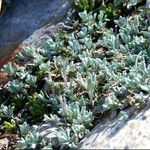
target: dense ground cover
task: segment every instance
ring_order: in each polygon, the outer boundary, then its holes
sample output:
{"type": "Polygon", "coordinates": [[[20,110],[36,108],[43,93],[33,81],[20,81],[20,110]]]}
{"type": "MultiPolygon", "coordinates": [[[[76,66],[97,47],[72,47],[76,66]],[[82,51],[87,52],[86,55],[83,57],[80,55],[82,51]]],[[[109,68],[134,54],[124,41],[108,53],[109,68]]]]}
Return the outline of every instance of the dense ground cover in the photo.
{"type": "MultiPolygon", "coordinates": [[[[139,109],[146,105],[150,99],[150,54],[148,20],[146,16],[139,11],[130,14],[123,17],[116,14],[112,17],[107,9],[103,9],[96,12],[90,12],[84,11],[79,13],[79,18],[72,23],[64,26],[64,30],[57,34],[55,38],[49,38],[42,49],[31,47],[26,47],[23,52],[19,53],[15,62],[10,63],[4,66],[3,71],[9,74],[10,79],[8,83],[0,86],[0,118],[5,132],[11,132],[18,133],[21,137],[17,144],[17,149],[36,148],[73,149],[77,147],[81,139],[93,128],[99,115],[104,115],[109,112],[112,117],[120,115],[120,122],[125,120],[129,117],[124,111],[131,106],[135,109],[139,109]],[[49,123],[56,127],[55,132],[58,143],[51,142],[49,143],[39,136],[39,129],[42,123],[49,123]],[[93,111],[98,104],[98,110],[93,111]]],[[[126,4],[125,7],[134,6],[139,2],[132,4],[130,3],[126,4]]]]}

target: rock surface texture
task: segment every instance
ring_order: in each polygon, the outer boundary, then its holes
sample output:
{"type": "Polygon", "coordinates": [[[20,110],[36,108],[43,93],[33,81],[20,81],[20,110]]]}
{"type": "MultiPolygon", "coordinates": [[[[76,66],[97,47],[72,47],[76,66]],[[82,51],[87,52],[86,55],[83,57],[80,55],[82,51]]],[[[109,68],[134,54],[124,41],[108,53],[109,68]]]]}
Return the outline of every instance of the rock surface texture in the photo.
{"type": "MultiPolygon", "coordinates": [[[[27,0],[14,0],[13,6],[8,10],[5,11],[0,17],[0,57],[6,56],[12,52],[19,46],[28,38],[31,39],[26,41],[29,41],[24,43],[26,43],[36,41],[34,40],[40,37],[41,38],[45,38],[49,33],[52,28],[49,28],[50,26],[62,21],[66,19],[70,6],[67,1],[68,0],[31,0],[33,1],[27,0]],[[32,35],[35,31],[37,33],[33,35],[32,35]],[[42,26],[43,28],[46,24],[46,26],[43,30],[42,26]],[[45,34],[44,37],[41,35],[45,34]]],[[[54,27],[53,28],[53,30],[57,30],[54,27]]]]}
{"type": "Polygon", "coordinates": [[[110,118],[104,121],[101,121],[91,132],[86,138],[81,141],[80,149],[129,149],[127,148],[132,149],[130,148],[137,149],[149,149],[150,147],[150,132],[149,128],[150,124],[150,111],[149,107],[144,108],[141,112],[137,112],[137,114],[133,114],[131,113],[135,110],[130,109],[128,112],[129,118],[126,122],[119,122],[119,115],[118,117],[114,119],[110,119],[110,118]]]}

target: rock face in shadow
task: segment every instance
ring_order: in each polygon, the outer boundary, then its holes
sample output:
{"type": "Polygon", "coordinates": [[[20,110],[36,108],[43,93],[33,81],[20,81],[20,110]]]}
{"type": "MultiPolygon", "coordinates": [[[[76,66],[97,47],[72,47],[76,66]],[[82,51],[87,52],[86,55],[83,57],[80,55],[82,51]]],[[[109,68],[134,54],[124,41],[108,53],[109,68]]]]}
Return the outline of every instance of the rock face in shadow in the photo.
{"type": "Polygon", "coordinates": [[[64,20],[67,16],[67,14],[70,8],[70,6],[67,1],[68,0],[31,0],[33,1],[27,0],[14,0],[13,6],[8,10],[5,11],[0,17],[0,57],[6,56],[15,50],[20,44],[37,30],[48,24],[52,25],[64,20]]]}
{"type": "Polygon", "coordinates": [[[138,114],[130,115],[132,114],[134,110],[130,109],[127,114],[131,117],[125,122],[119,122],[119,117],[118,117],[114,119],[107,119],[104,121],[100,121],[100,122],[91,132],[88,136],[81,141],[80,149],[129,149],[137,149],[149,149],[150,147],[150,132],[149,128],[150,124],[150,112],[149,105],[148,107],[137,113],[138,114]]]}

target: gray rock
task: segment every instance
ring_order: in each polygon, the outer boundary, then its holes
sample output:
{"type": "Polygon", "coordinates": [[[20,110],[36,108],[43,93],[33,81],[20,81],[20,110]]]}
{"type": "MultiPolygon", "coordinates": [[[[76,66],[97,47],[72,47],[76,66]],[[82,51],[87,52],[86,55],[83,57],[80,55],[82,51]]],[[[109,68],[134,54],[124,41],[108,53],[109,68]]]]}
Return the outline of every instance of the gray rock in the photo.
{"type": "Polygon", "coordinates": [[[60,23],[53,25],[47,25],[38,30],[37,30],[23,42],[20,46],[23,47],[29,46],[31,47],[33,46],[35,48],[42,48],[44,45],[46,41],[50,36],[52,37],[62,29],[63,25],[63,24],[61,21],[60,23]]]}
{"type": "Polygon", "coordinates": [[[0,149],[8,149],[8,145],[9,141],[7,138],[2,138],[4,139],[0,139],[0,149]]]}
{"type": "Polygon", "coordinates": [[[149,128],[150,124],[150,111],[149,106],[145,108],[140,112],[134,113],[134,109],[129,109],[128,112],[129,118],[127,121],[123,122],[118,121],[119,119],[119,115],[117,118],[113,119],[109,118],[101,121],[91,132],[88,136],[83,139],[79,147],[81,149],[126,149],[130,148],[137,149],[135,148],[141,149],[150,148],[150,132],[149,128]]]}
{"type": "Polygon", "coordinates": [[[31,0],[33,1],[27,0],[14,0],[13,7],[8,10],[1,16],[0,17],[0,57],[5,56],[12,52],[28,38],[30,39],[34,37],[30,35],[32,35],[34,32],[34,36],[37,36],[29,42],[32,42],[36,37],[39,38],[46,38],[44,37],[39,37],[42,35],[40,34],[44,34],[48,35],[50,33],[46,33],[46,29],[53,30],[58,30],[56,29],[48,28],[52,25],[54,25],[59,22],[64,21],[67,17],[68,11],[69,11],[71,7],[68,2],[67,0],[31,0]],[[48,25],[44,28],[42,28],[46,25],[48,25]]]}
{"type": "Polygon", "coordinates": [[[52,143],[53,146],[56,147],[58,146],[58,139],[56,133],[56,131],[59,129],[57,127],[50,124],[44,124],[38,129],[39,135],[41,138],[41,139],[45,139],[44,140],[48,142],[46,143],[52,143]]]}

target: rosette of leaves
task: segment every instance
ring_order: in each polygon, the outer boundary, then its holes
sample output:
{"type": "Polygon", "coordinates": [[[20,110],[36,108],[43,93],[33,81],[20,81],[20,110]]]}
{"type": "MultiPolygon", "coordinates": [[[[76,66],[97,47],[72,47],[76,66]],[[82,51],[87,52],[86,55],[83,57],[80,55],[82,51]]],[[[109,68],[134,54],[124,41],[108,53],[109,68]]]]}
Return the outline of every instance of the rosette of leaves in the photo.
{"type": "Polygon", "coordinates": [[[81,12],[85,10],[89,11],[93,11],[94,9],[99,7],[101,3],[101,0],[70,0],[73,5],[74,5],[75,9],[79,12],[81,12]]]}

